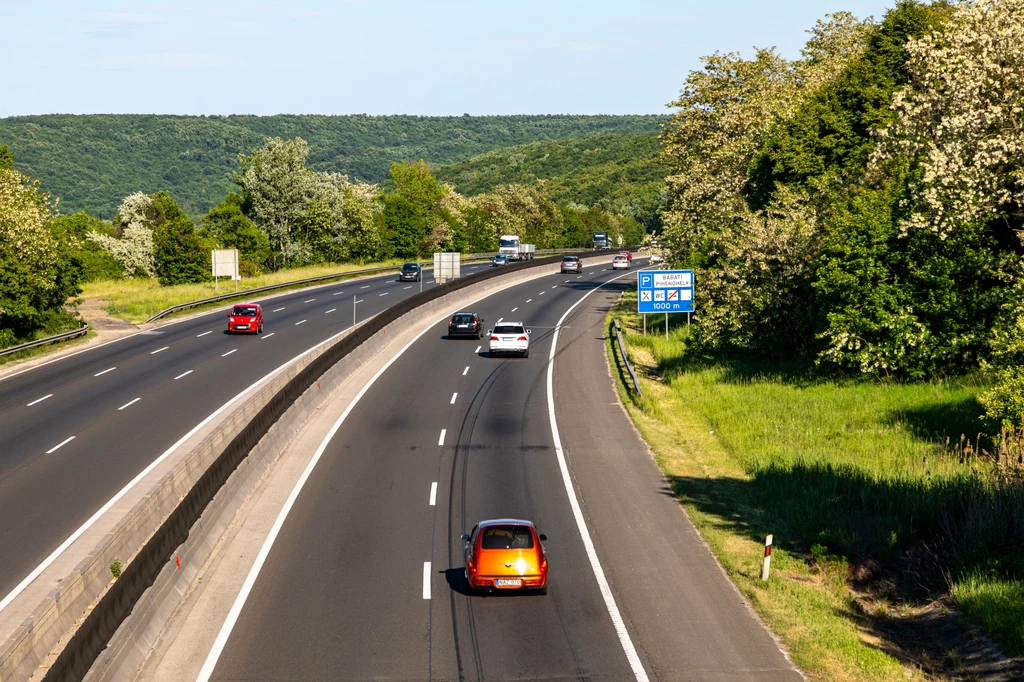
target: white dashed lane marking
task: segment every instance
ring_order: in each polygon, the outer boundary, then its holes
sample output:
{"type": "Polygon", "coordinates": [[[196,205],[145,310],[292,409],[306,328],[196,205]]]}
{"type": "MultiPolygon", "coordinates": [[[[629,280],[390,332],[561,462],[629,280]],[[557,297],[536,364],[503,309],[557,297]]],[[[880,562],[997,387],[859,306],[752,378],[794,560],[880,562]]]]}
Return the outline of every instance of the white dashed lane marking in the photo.
{"type": "Polygon", "coordinates": [[[95,374],[93,375],[96,377],[100,376],[109,372],[113,371],[117,368],[116,367],[112,367],[95,374]]]}
{"type": "Polygon", "coordinates": [[[344,293],[344,291],[340,291],[332,294],[332,296],[335,296],[340,295],[344,293]]]}
{"type": "Polygon", "coordinates": [[[118,411],[121,411],[132,405],[142,399],[138,397],[134,399],[125,404],[118,408],[117,407],[118,411]]]}
{"type": "Polygon", "coordinates": [[[179,375],[173,378],[175,379],[173,380],[177,380],[182,378],[192,373],[193,373],[194,370],[189,370],[179,375]]]}
{"type": "Polygon", "coordinates": [[[285,307],[281,307],[273,310],[272,312],[278,312],[283,310],[286,309],[286,305],[285,307]]]}
{"type": "Polygon", "coordinates": [[[316,300],[314,297],[313,299],[309,299],[303,302],[306,303],[312,302],[316,300]]]}
{"type": "Polygon", "coordinates": [[[429,501],[430,506],[436,506],[437,482],[433,482],[431,486],[430,496],[429,501]]]}
{"type": "Polygon", "coordinates": [[[439,447],[444,445],[444,440],[446,433],[446,429],[442,429],[440,433],[440,435],[438,443],[439,447]]]}
{"type": "Polygon", "coordinates": [[[329,314],[334,312],[338,309],[335,308],[333,308],[325,312],[325,314],[329,314]]]}
{"type": "Polygon", "coordinates": [[[464,369],[463,376],[467,375],[470,368],[468,366],[464,369]]]}
{"type": "Polygon", "coordinates": [[[29,403],[25,406],[33,406],[53,396],[53,394],[48,394],[29,403]]]}
{"type": "Polygon", "coordinates": [[[526,301],[527,304],[531,302],[532,302],[533,299],[531,298],[526,301]]]}
{"type": "Polygon", "coordinates": [[[156,354],[168,349],[169,349],[169,346],[167,346],[153,351],[149,354],[156,354]]]}
{"type": "Polygon", "coordinates": [[[403,287],[403,290],[406,290],[412,288],[412,285],[408,285],[410,286],[403,287]]]}
{"type": "Polygon", "coordinates": [[[225,357],[237,351],[237,349],[233,349],[223,354],[222,355],[221,357],[225,357]]]}
{"type": "Polygon", "coordinates": [[[212,333],[212,330],[211,330],[196,335],[197,338],[205,336],[212,333]]]}
{"type": "Polygon", "coordinates": [[[384,296],[389,295],[387,294],[391,292],[386,292],[379,294],[379,296],[384,296]]]}
{"type": "Polygon", "coordinates": [[[431,599],[430,581],[431,575],[431,562],[424,562],[423,571],[423,599],[427,600],[431,599]]]}
{"type": "Polygon", "coordinates": [[[518,307],[516,307],[512,309],[512,310],[510,311],[514,313],[517,309],[518,311],[518,307]]]}
{"type": "Polygon", "coordinates": [[[361,289],[365,289],[370,287],[370,285],[360,286],[361,289]]]}
{"type": "Polygon", "coordinates": [[[263,338],[264,339],[274,336],[276,332],[271,332],[271,333],[264,335],[263,338]]]}
{"type": "Polygon", "coordinates": [[[454,405],[456,401],[457,397],[457,392],[454,392],[450,402],[450,404],[454,405]]]}
{"type": "Polygon", "coordinates": [[[307,320],[305,320],[305,319],[295,323],[295,326],[297,326],[306,322],[307,320]]]}
{"type": "Polygon", "coordinates": [[[46,454],[51,454],[71,441],[75,439],[75,436],[71,436],[52,448],[46,451],[46,454]]]}

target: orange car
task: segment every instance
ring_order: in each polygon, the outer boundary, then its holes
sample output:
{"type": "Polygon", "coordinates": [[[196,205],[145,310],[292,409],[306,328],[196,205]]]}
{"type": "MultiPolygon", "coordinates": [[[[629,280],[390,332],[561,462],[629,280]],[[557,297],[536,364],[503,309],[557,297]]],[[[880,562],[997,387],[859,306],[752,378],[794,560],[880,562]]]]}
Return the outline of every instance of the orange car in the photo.
{"type": "Polygon", "coordinates": [[[546,595],[547,589],[548,562],[542,542],[548,538],[543,534],[538,534],[534,526],[530,521],[512,519],[498,519],[481,522],[468,534],[462,536],[465,546],[465,574],[471,590],[530,589],[546,595]]]}

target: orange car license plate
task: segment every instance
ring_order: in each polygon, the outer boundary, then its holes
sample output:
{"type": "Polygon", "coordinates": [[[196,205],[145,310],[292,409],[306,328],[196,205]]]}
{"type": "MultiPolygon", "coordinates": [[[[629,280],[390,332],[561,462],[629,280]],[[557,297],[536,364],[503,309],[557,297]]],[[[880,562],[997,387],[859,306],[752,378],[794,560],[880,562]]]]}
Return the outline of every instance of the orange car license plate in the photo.
{"type": "Polygon", "coordinates": [[[496,587],[520,587],[522,584],[522,579],[496,579],[495,582],[496,587]]]}

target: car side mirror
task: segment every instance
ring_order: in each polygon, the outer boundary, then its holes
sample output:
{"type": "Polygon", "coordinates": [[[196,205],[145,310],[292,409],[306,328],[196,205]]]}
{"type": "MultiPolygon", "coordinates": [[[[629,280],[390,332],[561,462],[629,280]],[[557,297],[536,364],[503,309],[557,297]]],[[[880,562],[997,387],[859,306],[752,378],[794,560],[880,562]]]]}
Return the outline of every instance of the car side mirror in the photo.
{"type": "Polygon", "coordinates": [[[464,542],[469,542],[470,540],[470,535],[468,534],[463,534],[460,539],[464,542]]]}
{"type": "Polygon", "coordinates": [[[489,335],[490,335],[494,332],[493,331],[492,329],[488,329],[486,333],[489,335]]]}
{"type": "Polygon", "coordinates": [[[532,334],[532,329],[528,329],[526,330],[528,335],[531,334],[532,334]]]}
{"type": "Polygon", "coordinates": [[[542,534],[539,535],[539,538],[542,542],[547,540],[548,539],[546,535],[542,533],[542,534]]]}

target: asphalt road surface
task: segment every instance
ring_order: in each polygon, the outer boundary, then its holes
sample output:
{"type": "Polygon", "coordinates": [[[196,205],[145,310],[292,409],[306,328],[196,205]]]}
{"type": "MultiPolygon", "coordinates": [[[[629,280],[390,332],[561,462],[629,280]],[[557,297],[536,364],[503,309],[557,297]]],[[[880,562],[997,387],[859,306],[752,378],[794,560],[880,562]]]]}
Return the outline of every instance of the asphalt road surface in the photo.
{"type": "MultiPolygon", "coordinates": [[[[316,344],[350,327],[353,319],[353,295],[357,296],[357,318],[361,320],[419,291],[419,282],[399,282],[394,273],[370,279],[346,281],[316,289],[287,293],[264,302],[265,333],[261,335],[227,335],[224,310],[169,324],[0,380],[0,600],[102,506],[158,456],[226,402],[264,376],[316,344]]],[[[463,266],[469,274],[490,266],[486,263],[463,266]]],[[[431,286],[432,275],[424,274],[424,290],[431,286]]]]}
{"type": "Polygon", "coordinates": [[[334,436],[288,515],[213,671],[214,680],[625,680],[637,679],[718,680],[800,680],[712,559],[674,500],[664,494],[665,483],[618,403],[604,361],[603,316],[631,276],[597,290],[564,321],[560,334],[553,387],[563,445],[593,540],[624,621],[625,639],[614,623],[563,482],[549,416],[547,368],[555,326],[574,302],[617,274],[597,266],[580,276],[554,275],[518,285],[482,301],[475,309],[491,325],[500,318],[523,321],[532,331],[530,358],[488,358],[485,341],[446,339],[444,325],[433,326],[373,384],[334,436]],[[463,575],[461,535],[482,519],[499,517],[530,518],[548,538],[549,594],[469,595],[463,575]],[[638,653],[639,673],[625,653],[630,646],[638,653]]]}

